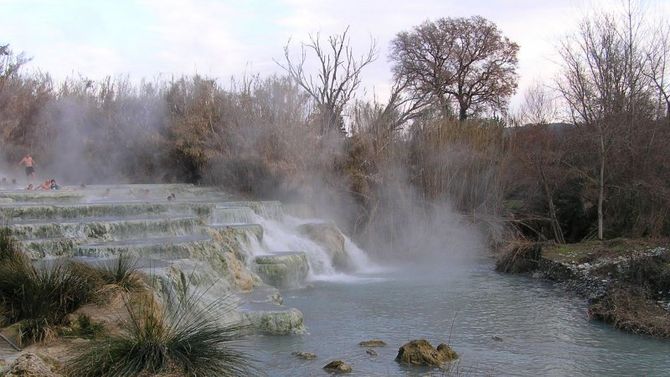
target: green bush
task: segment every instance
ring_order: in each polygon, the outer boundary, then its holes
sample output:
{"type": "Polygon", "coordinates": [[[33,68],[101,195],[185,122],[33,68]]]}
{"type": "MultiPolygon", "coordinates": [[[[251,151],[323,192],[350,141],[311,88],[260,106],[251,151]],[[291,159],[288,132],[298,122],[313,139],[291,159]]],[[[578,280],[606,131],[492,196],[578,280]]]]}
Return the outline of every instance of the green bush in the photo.
{"type": "Polygon", "coordinates": [[[233,324],[224,324],[218,318],[225,318],[232,308],[226,298],[207,306],[198,305],[199,297],[191,296],[178,301],[170,300],[162,308],[154,300],[150,299],[137,306],[126,303],[130,315],[128,321],[124,324],[122,333],[92,343],[69,363],[66,368],[71,376],[90,377],[106,376],[117,377],[125,377],[161,373],[178,373],[188,376],[247,376],[256,374],[247,357],[235,347],[234,343],[240,333],[240,326],[233,324]]]}
{"type": "Polygon", "coordinates": [[[20,322],[22,340],[29,339],[33,341],[41,341],[48,337],[53,327],[63,324],[67,315],[89,301],[92,293],[86,280],[81,276],[75,273],[66,265],[54,264],[41,267],[34,267],[28,259],[24,258],[19,260],[0,263],[0,302],[3,308],[4,323],[9,324],[20,322]]]}
{"type": "Polygon", "coordinates": [[[142,280],[137,272],[136,266],[136,262],[133,258],[122,255],[110,262],[102,262],[94,264],[80,263],[76,262],[72,263],[72,267],[79,274],[86,277],[92,289],[99,289],[105,286],[112,286],[117,287],[126,292],[132,292],[141,290],[144,286],[142,280]]]}
{"type": "Polygon", "coordinates": [[[4,325],[18,323],[22,341],[42,341],[55,333],[54,327],[64,325],[67,315],[89,301],[93,292],[86,278],[72,269],[70,265],[54,262],[44,262],[39,265],[33,264],[17,247],[8,230],[2,229],[0,233],[0,306],[1,318],[4,325]]]}

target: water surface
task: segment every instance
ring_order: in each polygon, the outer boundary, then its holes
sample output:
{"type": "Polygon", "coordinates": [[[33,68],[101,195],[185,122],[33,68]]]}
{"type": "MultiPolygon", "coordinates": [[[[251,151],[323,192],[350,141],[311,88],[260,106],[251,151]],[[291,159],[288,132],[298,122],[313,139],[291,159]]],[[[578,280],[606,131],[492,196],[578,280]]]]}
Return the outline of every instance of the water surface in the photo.
{"type": "Polygon", "coordinates": [[[327,376],[321,368],[332,359],[343,359],[353,366],[355,376],[411,376],[442,375],[440,371],[403,367],[394,362],[398,347],[411,339],[426,338],[435,346],[441,342],[449,342],[461,357],[455,368],[465,375],[558,376],[633,375],[658,376],[670,374],[670,342],[624,333],[588,319],[586,303],[572,294],[545,282],[522,276],[494,273],[490,258],[482,258],[453,269],[438,267],[436,272],[410,268],[375,274],[359,275],[347,281],[316,281],[308,288],[283,292],[286,305],[298,308],[304,313],[308,334],[300,336],[274,337],[256,337],[250,340],[257,351],[261,368],[270,376],[327,376]],[[371,358],[358,342],[378,337],[388,343],[386,347],[375,349],[379,355],[371,358]],[[290,353],[295,351],[315,352],[319,358],[311,361],[298,360],[290,353]],[[500,337],[502,341],[493,340],[493,336],[500,337]]]}

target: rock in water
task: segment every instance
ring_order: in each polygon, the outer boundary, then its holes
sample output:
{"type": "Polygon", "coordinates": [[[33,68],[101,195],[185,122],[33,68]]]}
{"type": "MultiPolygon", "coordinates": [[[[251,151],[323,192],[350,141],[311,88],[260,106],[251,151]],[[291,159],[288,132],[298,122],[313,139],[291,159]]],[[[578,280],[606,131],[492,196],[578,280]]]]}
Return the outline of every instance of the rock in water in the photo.
{"type": "Polygon", "coordinates": [[[329,363],[323,367],[323,369],[329,372],[340,373],[348,373],[352,372],[352,367],[348,364],[341,360],[336,360],[329,363]]]}
{"type": "Polygon", "coordinates": [[[300,359],[307,360],[313,360],[317,358],[317,355],[313,353],[309,352],[294,352],[291,354],[300,359]]]}
{"type": "Polygon", "coordinates": [[[352,262],[345,248],[345,237],[337,226],[333,223],[310,223],[302,225],[298,228],[299,232],[303,234],[324,248],[329,255],[333,265],[337,269],[343,271],[347,271],[352,269],[352,262]]]}
{"type": "Polygon", "coordinates": [[[60,375],[53,373],[49,367],[36,355],[32,353],[24,353],[16,359],[10,367],[8,372],[3,377],[60,377],[60,375]]]}
{"type": "Polygon", "coordinates": [[[306,278],[309,272],[309,264],[305,253],[301,252],[284,252],[270,255],[256,256],[255,261],[256,265],[255,270],[264,282],[277,288],[295,288],[300,286],[306,278]]]}
{"type": "Polygon", "coordinates": [[[427,341],[424,339],[411,341],[399,348],[398,354],[395,360],[399,362],[414,365],[440,366],[446,362],[454,360],[458,358],[457,353],[451,349],[447,344],[440,344],[436,349],[427,341]]]}
{"type": "Polygon", "coordinates": [[[382,347],[386,346],[386,343],[384,341],[377,339],[371,339],[373,340],[368,340],[360,342],[359,345],[359,346],[364,347],[382,347]]]}

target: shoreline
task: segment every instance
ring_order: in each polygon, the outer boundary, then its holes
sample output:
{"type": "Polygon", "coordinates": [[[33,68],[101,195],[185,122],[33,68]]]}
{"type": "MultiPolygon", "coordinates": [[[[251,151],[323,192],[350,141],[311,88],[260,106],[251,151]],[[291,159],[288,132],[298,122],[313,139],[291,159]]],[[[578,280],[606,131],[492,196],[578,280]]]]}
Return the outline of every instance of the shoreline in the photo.
{"type": "Polygon", "coordinates": [[[496,271],[507,273],[526,274],[534,278],[551,281],[587,300],[589,318],[601,321],[623,331],[666,339],[670,339],[670,244],[668,240],[638,240],[616,239],[608,241],[590,241],[574,244],[532,243],[521,243],[509,244],[504,252],[497,258],[496,271]]]}

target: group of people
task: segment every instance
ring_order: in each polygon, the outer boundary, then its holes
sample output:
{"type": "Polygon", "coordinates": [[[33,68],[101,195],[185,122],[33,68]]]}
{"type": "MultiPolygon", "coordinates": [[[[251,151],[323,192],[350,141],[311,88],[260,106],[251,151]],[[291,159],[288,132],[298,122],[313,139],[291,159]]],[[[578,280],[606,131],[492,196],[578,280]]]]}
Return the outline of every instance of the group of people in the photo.
{"type": "Polygon", "coordinates": [[[25,167],[25,173],[29,183],[25,190],[57,190],[61,187],[57,184],[55,179],[48,179],[39,185],[35,187],[31,182],[35,177],[35,162],[30,153],[23,157],[19,164],[25,167]]]}
{"type": "Polygon", "coordinates": [[[31,182],[26,188],[26,190],[59,190],[60,186],[56,183],[55,179],[47,179],[41,184],[35,187],[31,182]]]}

